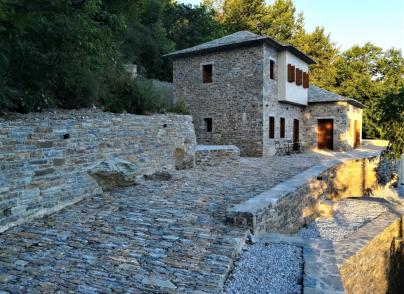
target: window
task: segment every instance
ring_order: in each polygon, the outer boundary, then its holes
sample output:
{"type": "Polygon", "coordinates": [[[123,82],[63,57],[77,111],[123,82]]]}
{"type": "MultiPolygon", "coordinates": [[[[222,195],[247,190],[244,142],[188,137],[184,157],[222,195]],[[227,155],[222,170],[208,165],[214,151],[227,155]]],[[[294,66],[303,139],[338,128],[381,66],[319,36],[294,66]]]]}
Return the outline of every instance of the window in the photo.
{"type": "Polygon", "coordinates": [[[305,88],[305,89],[309,88],[309,73],[304,72],[303,75],[303,88],[305,88]]]}
{"type": "Polygon", "coordinates": [[[296,68],[296,85],[300,86],[301,84],[302,86],[302,77],[303,71],[298,68],[296,68]]]}
{"type": "Polygon", "coordinates": [[[203,83],[212,83],[212,78],[213,68],[212,64],[206,64],[208,65],[203,65],[203,83]]]}
{"type": "Polygon", "coordinates": [[[280,138],[285,138],[285,118],[280,118],[280,138]]]}
{"type": "Polygon", "coordinates": [[[273,80],[275,79],[274,74],[275,61],[271,60],[270,61],[270,79],[274,79],[273,80]]]}
{"type": "Polygon", "coordinates": [[[213,127],[213,123],[212,118],[205,118],[204,121],[205,121],[206,131],[208,132],[212,132],[213,127]]]}
{"type": "Polygon", "coordinates": [[[274,117],[269,117],[269,138],[271,139],[275,138],[275,121],[274,117]]]}
{"type": "Polygon", "coordinates": [[[291,83],[295,81],[295,66],[294,66],[290,64],[288,64],[288,82],[292,82],[291,83]]]}

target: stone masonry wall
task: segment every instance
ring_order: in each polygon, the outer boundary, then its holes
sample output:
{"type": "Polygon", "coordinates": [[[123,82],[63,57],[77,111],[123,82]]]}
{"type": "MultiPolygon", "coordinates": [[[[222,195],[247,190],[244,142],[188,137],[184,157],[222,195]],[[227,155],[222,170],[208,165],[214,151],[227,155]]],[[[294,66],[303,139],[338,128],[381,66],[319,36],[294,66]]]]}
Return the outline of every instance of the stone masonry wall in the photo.
{"type": "Polygon", "coordinates": [[[198,145],[196,149],[195,156],[195,161],[197,165],[201,165],[214,166],[222,164],[240,164],[240,149],[233,145],[217,146],[198,145]]]}
{"type": "MultiPolygon", "coordinates": [[[[346,293],[364,294],[367,293],[400,293],[403,289],[397,287],[403,285],[402,281],[403,277],[398,275],[403,273],[402,268],[403,264],[394,264],[397,258],[404,262],[404,253],[402,239],[402,219],[398,219],[386,226],[382,227],[381,233],[369,242],[358,252],[346,260],[340,268],[340,274],[346,293]]],[[[365,236],[363,242],[367,241],[365,236]]]]}
{"type": "Polygon", "coordinates": [[[317,103],[307,106],[304,113],[305,131],[306,135],[305,138],[308,149],[317,149],[317,135],[318,119],[333,119],[334,123],[333,136],[333,146],[335,151],[345,151],[353,149],[354,139],[354,120],[359,120],[362,126],[362,110],[343,101],[344,102],[330,103],[317,103]]]}
{"type": "Polygon", "coordinates": [[[178,59],[173,61],[173,67],[174,95],[176,100],[184,99],[190,108],[193,117],[198,144],[211,145],[236,145],[240,150],[242,156],[259,156],[263,154],[262,131],[263,122],[262,107],[263,71],[263,46],[254,47],[245,47],[178,59]],[[202,76],[202,68],[203,64],[213,64],[213,83],[203,83],[202,76]],[[213,132],[207,132],[204,118],[213,118],[213,132]]]}
{"type": "Polygon", "coordinates": [[[93,111],[69,111],[65,112],[16,115],[12,118],[0,119],[0,231],[29,219],[58,210],[83,198],[101,191],[99,186],[88,174],[88,170],[105,160],[118,157],[133,164],[140,174],[148,174],[163,170],[174,169],[181,154],[193,153],[196,142],[191,116],[167,115],[137,116],[133,115],[117,115],[93,111]]]}

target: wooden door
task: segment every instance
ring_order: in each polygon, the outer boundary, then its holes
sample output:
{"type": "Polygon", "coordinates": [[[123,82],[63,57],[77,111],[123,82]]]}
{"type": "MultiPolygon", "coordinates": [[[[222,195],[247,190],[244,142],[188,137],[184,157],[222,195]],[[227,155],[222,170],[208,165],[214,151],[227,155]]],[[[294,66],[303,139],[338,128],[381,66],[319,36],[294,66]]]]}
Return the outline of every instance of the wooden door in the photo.
{"type": "Polygon", "coordinates": [[[318,122],[318,149],[326,149],[333,150],[333,119],[319,119],[318,122]]]}
{"type": "Polygon", "coordinates": [[[360,125],[358,120],[355,120],[354,123],[354,148],[358,148],[360,145],[360,125]]]}
{"type": "Polygon", "coordinates": [[[296,151],[298,150],[299,146],[298,147],[299,137],[299,121],[298,119],[294,119],[293,124],[293,150],[296,151]]]}

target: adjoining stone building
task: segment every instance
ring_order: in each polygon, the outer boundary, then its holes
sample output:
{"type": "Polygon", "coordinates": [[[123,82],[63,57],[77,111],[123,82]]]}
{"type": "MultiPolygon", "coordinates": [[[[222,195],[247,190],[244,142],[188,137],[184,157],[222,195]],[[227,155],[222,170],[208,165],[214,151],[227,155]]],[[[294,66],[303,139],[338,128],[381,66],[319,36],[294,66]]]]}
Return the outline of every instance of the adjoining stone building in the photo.
{"type": "Polygon", "coordinates": [[[316,63],[313,59],[292,46],[282,44],[268,37],[263,37],[247,31],[242,31],[193,47],[165,55],[173,61],[174,100],[183,99],[189,107],[193,117],[198,144],[229,145],[236,145],[244,156],[257,156],[275,154],[275,141],[291,140],[295,142],[304,142],[309,149],[322,148],[337,150],[347,150],[359,145],[361,140],[362,111],[363,105],[356,100],[344,97],[313,86],[309,86],[309,65],[316,63]]]}

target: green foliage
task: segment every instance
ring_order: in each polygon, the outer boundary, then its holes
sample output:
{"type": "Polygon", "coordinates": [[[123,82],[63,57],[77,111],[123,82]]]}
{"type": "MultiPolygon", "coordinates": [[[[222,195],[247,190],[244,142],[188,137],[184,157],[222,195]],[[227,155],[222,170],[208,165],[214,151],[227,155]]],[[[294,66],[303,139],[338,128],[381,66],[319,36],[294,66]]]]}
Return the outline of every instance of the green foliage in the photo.
{"type": "Polygon", "coordinates": [[[387,153],[390,157],[398,159],[402,153],[404,155],[404,88],[397,94],[391,94],[381,98],[378,102],[379,102],[380,115],[380,126],[382,130],[383,134],[383,139],[389,140],[388,153],[387,153]]]}
{"type": "Polygon", "coordinates": [[[364,136],[368,138],[379,138],[384,136],[384,131],[380,124],[382,115],[380,107],[382,105],[380,101],[384,97],[390,94],[397,94],[404,85],[404,60],[400,51],[393,49],[386,51],[370,43],[368,43],[363,46],[354,46],[341,54],[334,64],[336,69],[335,84],[332,86],[339,94],[356,99],[363,103],[367,106],[364,112],[364,136]]]}
{"type": "Polygon", "coordinates": [[[177,101],[176,102],[172,109],[169,109],[170,112],[173,112],[179,114],[190,115],[191,113],[184,100],[181,99],[177,101]]]}
{"type": "Polygon", "coordinates": [[[168,0],[87,0],[78,5],[70,0],[0,0],[0,109],[24,112],[37,111],[50,106],[69,108],[77,108],[106,103],[107,109],[137,113],[158,110],[160,106],[155,97],[150,83],[143,78],[132,82],[123,71],[124,64],[132,63],[137,64],[140,72],[144,77],[171,80],[171,68],[168,61],[161,56],[175,49],[191,46],[218,37],[220,27],[213,17],[214,12],[204,6],[191,7],[168,0]]]}
{"type": "Polygon", "coordinates": [[[163,109],[163,105],[160,99],[159,93],[154,88],[151,81],[141,77],[134,79],[129,78],[129,74],[121,73],[119,74],[115,74],[111,76],[109,93],[102,100],[106,111],[117,112],[126,112],[138,114],[146,114],[155,112],[159,112],[163,109]]]}
{"type": "Polygon", "coordinates": [[[207,6],[204,5],[193,7],[189,5],[181,4],[175,4],[166,7],[164,19],[164,25],[167,29],[167,33],[170,40],[174,42],[177,50],[194,46],[211,40],[217,38],[222,37],[224,33],[220,24],[214,19],[215,15],[215,11],[207,6]]]}
{"type": "Polygon", "coordinates": [[[113,31],[121,29],[119,19],[113,15],[106,14],[102,9],[102,2],[98,0],[88,0],[78,7],[72,5],[70,1],[34,0],[21,0],[6,3],[3,8],[7,13],[6,17],[2,19],[1,25],[3,29],[0,31],[1,49],[0,55],[9,62],[5,73],[8,92],[6,101],[10,101],[11,109],[24,112],[40,110],[47,106],[52,105],[68,108],[79,107],[87,107],[96,102],[98,91],[104,84],[104,73],[113,68],[120,55],[116,41],[113,36],[113,31]]]}

